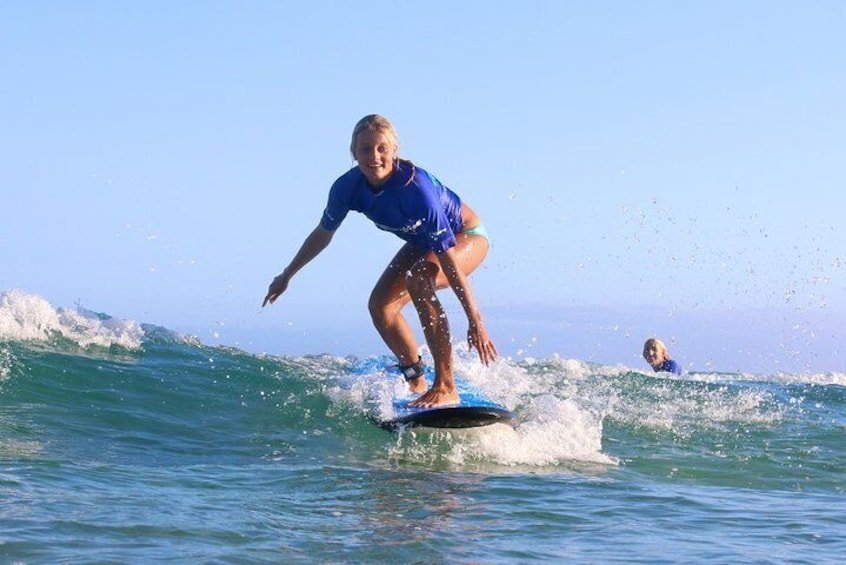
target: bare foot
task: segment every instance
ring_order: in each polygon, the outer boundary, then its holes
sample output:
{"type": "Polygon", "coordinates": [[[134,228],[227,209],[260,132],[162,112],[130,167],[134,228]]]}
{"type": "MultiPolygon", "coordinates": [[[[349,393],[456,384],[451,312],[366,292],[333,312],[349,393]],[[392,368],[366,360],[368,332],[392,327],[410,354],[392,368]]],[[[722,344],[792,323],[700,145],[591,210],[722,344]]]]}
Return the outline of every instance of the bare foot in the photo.
{"type": "Polygon", "coordinates": [[[434,407],[460,403],[460,397],[456,389],[448,390],[433,387],[420,397],[408,404],[411,407],[434,407]]]}
{"type": "Polygon", "coordinates": [[[426,380],[423,376],[421,376],[408,382],[409,388],[411,393],[423,393],[427,391],[428,387],[426,380]]]}

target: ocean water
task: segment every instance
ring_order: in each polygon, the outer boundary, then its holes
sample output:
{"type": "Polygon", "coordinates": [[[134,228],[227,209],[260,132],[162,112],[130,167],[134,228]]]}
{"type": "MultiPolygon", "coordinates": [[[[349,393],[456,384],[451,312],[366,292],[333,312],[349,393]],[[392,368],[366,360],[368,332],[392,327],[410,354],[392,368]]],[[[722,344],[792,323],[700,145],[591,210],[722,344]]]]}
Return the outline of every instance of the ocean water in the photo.
{"type": "Polygon", "coordinates": [[[0,294],[0,562],[7,563],[729,563],[841,563],[846,550],[846,374],[694,374],[678,377],[563,358],[503,359],[487,369],[460,350],[455,358],[458,373],[518,415],[519,425],[453,431],[411,430],[390,433],[373,424],[403,382],[380,369],[392,360],[378,352],[361,359],[329,356],[275,357],[204,345],[192,337],[157,327],[82,310],[55,308],[41,298],[18,290],[0,294]]]}

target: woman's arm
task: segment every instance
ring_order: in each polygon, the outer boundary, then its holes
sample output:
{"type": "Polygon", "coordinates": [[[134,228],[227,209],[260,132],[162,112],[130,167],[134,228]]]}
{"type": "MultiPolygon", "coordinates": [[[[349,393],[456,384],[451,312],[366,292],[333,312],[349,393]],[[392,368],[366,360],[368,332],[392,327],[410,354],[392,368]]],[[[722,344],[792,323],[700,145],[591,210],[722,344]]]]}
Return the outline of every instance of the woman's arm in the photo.
{"type": "Polygon", "coordinates": [[[450,248],[437,256],[442,269],[450,285],[462,306],[468,318],[468,342],[470,347],[476,349],[483,364],[487,365],[497,357],[497,350],[490,339],[482,321],[481,316],[468,280],[456,262],[454,249],[450,248]]]}
{"type": "Polygon", "coordinates": [[[277,298],[286,290],[291,278],[302,268],[327,247],[333,238],[334,232],[322,227],[318,225],[306,238],[298,252],[281,274],[275,277],[269,287],[267,294],[264,299],[262,306],[274,303],[277,298]]]}

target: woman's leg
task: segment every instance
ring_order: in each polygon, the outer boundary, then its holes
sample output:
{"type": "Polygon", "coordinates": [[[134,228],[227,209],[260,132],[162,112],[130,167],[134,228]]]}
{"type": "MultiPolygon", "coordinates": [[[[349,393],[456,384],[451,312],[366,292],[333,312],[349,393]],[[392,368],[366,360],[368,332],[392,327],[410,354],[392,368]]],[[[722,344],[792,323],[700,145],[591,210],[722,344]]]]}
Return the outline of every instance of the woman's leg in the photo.
{"type": "MultiPolygon", "coordinates": [[[[423,257],[424,253],[406,243],[390,262],[378,280],[370,296],[368,306],[373,323],[385,343],[397,358],[400,366],[409,366],[418,360],[418,346],[416,338],[401,312],[402,308],[410,301],[405,279],[412,266],[423,257]]],[[[419,378],[409,383],[413,392],[422,392],[426,390],[425,379],[419,378]]]]}
{"type": "MultiPolygon", "coordinates": [[[[419,316],[426,340],[435,362],[435,381],[432,388],[414,404],[433,406],[448,403],[458,402],[459,398],[454,386],[451,339],[449,324],[442,306],[436,295],[436,291],[450,286],[448,280],[441,268],[438,260],[433,253],[429,253],[424,257],[415,263],[407,275],[406,284],[419,316]]],[[[488,249],[488,242],[483,236],[463,234],[457,235],[457,245],[452,249],[458,267],[466,277],[475,270],[486,256],[488,249]]]]}
{"type": "Polygon", "coordinates": [[[428,396],[437,395],[438,399],[437,403],[451,403],[459,401],[454,382],[451,337],[448,319],[436,294],[438,274],[440,273],[440,268],[435,257],[427,257],[414,265],[407,277],[406,282],[423,330],[425,338],[433,358],[436,377],[431,390],[427,392],[428,396]]]}
{"type": "MultiPolygon", "coordinates": [[[[382,274],[370,296],[369,308],[373,322],[386,344],[397,357],[400,365],[409,366],[418,359],[418,345],[414,335],[400,311],[414,297],[415,306],[429,347],[435,360],[436,381],[444,393],[451,395],[454,391],[449,325],[441,305],[434,292],[448,286],[447,278],[441,271],[438,261],[433,253],[424,253],[407,244],[402,247],[382,274]]],[[[486,238],[476,235],[459,234],[454,250],[459,268],[467,275],[474,271],[483,260],[488,250],[488,244],[486,238]]],[[[410,383],[412,392],[422,392],[426,390],[425,380],[421,378],[410,383]]],[[[450,402],[446,399],[438,403],[450,402]]]]}

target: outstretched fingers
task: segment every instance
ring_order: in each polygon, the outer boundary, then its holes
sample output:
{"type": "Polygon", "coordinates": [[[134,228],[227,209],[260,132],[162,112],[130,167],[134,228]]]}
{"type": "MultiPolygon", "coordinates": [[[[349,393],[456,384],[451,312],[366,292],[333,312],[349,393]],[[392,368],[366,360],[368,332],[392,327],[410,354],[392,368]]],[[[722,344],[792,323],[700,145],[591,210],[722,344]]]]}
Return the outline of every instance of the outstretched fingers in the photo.
{"type": "Polygon", "coordinates": [[[497,358],[498,354],[497,350],[494,344],[490,341],[485,341],[481,346],[477,348],[480,358],[480,359],[485,366],[487,366],[497,358]]]}
{"type": "Polygon", "coordinates": [[[468,342],[470,349],[476,349],[482,363],[487,366],[498,357],[498,352],[495,345],[490,339],[486,331],[482,328],[470,329],[468,332],[468,342]]]}
{"type": "Polygon", "coordinates": [[[268,291],[263,301],[262,308],[268,304],[273,304],[280,295],[287,289],[288,283],[288,279],[281,275],[277,275],[269,286],[268,291]]]}

